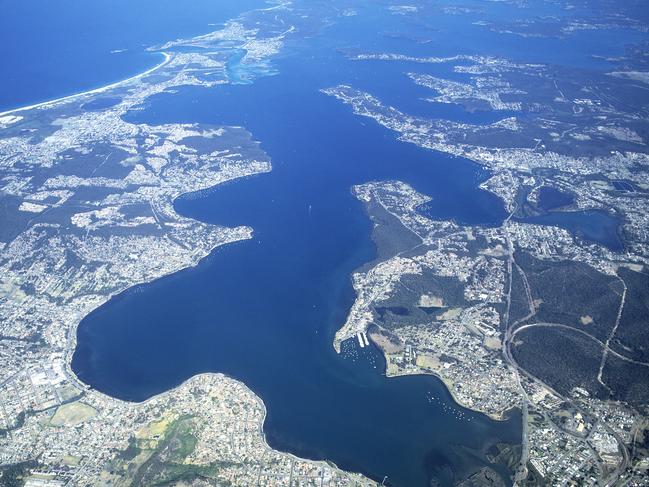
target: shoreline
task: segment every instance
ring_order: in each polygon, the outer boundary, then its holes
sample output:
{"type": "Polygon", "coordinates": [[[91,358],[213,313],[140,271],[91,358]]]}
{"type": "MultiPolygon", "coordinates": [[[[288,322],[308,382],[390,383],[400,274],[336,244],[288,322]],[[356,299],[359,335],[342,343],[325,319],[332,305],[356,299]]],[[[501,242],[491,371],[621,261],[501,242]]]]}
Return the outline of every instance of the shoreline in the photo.
{"type": "MultiPolygon", "coordinates": [[[[388,353],[377,343],[372,339],[369,330],[369,326],[365,326],[364,332],[368,334],[371,344],[375,346],[380,352],[385,362],[385,367],[382,374],[389,379],[408,376],[430,376],[434,377],[440,381],[448,392],[453,402],[458,406],[466,410],[482,414],[491,420],[499,422],[506,422],[509,418],[507,412],[508,410],[502,411],[497,415],[492,414],[482,410],[469,407],[462,402],[454,393],[448,380],[433,371],[428,372],[420,369],[411,373],[392,373],[388,372],[388,353]]],[[[350,276],[350,281],[353,277],[353,273],[360,272],[365,267],[374,265],[382,261],[379,256],[379,245],[375,237],[375,231],[372,227],[369,237],[374,246],[375,254],[372,259],[356,268],[350,276]]],[[[353,340],[354,336],[340,339],[337,334],[344,328],[344,324],[336,329],[332,342],[333,347],[337,354],[341,353],[342,343],[348,340],[353,340]]],[[[371,223],[372,221],[371,215],[367,205],[363,204],[363,211],[371,223]]],[[[466,159],[478,167],[489,170],[476,162],[466,159]]],[[[358,299],[358,293],[354,289],[355,299],[358,299]]],[[[456,225],[460,225],[459,224],[453,220],[456,225]]]]}
{"type": "MultiPolygon", "coordinates": [[[[246,390],[250,391],[263,410],[263,416],[260,426],[262,437],[266,446],[271,450],[281,451],[270,446],[266,439],[264,428],[267,411],[264,401],[242,381],[233,378],[219,372],[212,372],[194,375],[184,380],[174,387],[141,401],[130,401],[117,398],[99,391],[79,379],[72,369],[71,364],[72,358],[77,347],[77,329],[81,322],[93,311],[106,304],[114,297],[133,287],[133,285],[117,293],[107,295],[100,304],[87,313],[77,316],[74,324],[69,328],[65,359],[65,370],[69,380],[81,388],[84,393],[92,392],[111,400],[129,404],[137,408],[156,398],[171,394],[188,382],[204,375],[209,376],[225,377],[242,385],[246,390]]],[[[97,88],[47,101],[0,112],[0,116],[4,116],[35,109],[49,109],[58,105],[106,92],[139,80],[167,65],[173,56],[165,52],[161,52],[164,58],[161,62],[149,69],[128,78],[97,88]]],[[[194,268],[215,251],[221,245],[217,245],[204,255],[198,258],[188,266],[170,273],[155,277],[137,285],[147,284],[163,277],[171,276],[182,270],[194,268]]],[[[334,463],[327,460],[321,460],[303,459],[291,453],[283,451],[283,453],[297,460],[318,463],[326,463],[347,474],[354,475],[354,473],[339,469],[334,463]]],[[[474,411],[464,406],[457,399],[442,377],[436,376],[443,382],[450,395],[458,406],[474,411]]],[[[190,191],[178,195],[172,198],[172,206],[176,199],[184,194],[213,190],[217,185],[197,191],[190,191]]],[[[437,374],[419,373],[415,375],[435,375],[437,374]]],[[[235,243],[235,241],[226,243],[235,243]]],[[[488,417],[492,417],[484,413],[488,417]]]]}
{"type": "MultiPolygon", "coordinates": [[[[75,323],[70,326],[68,339],[64,359],[64,368],[67,378],[84,391],[91,390],[114,400],[135,404],[143,404],[153,398],[169,392],[179,387],[194,376],[188,378],[172,388],[150,397],[142,401],[129,401],[108,395],[94,388],[79,378],[72,368],[72,359],[77,347],[77,330],[82,321],[95,311],[109,303],[112,299],[126,292],[135,287],[150,284],[160,279],[172,276],[182,271],[193,269],[210,256],[220,247],[247,241],[252,239],[254,235],[254,229],[246,225],[241,225],[237,227],[228,227],[224,225],[214,225],[190,218],[203,224],[216,227],[231,228],[245,228],[249,230],[249,235],[245,238],[219,244],[210,249],[206,254],[198,258],[189,265],[175,271],[157,276],[143,282],[134,284],[118,292],[112,293],[106,296],[104,301],[82,316],[75,323]]],[[[226,180],[213,186],[201,189],[189,191],[180,191],[169,198],[173,212],[181,218],[189,218],[176,211],[175,204],[176,200],[189,194],[211,191],[226,183],[272,172],[272,164],[268,170],[226,180]]]]}
{"type": "MultiPolygon", "coordinates": [[[[437,373],[432,371],[417,370],[410,373],[389,373],[386,366],[384,373],[386,378],[396,378],[410,376],[432,376],[439,380],[445,387],[454,403],[464,409],[481,414],[492,420],[500,422],[505,422],[509,419],[506,414],[508,410],[502,411],[497,415],[478,409],[472,408],[466,405],[456,396],[451,387],[452,383],[437,373]]],[[[387,364],[388,356],[376,343],[375,345],[381,352],[387,364]]]]}
{"type": "MultiPolygon", "coordinates": [[[[104,296],[102,301],[86,313],[79,313],[76,317],[75,322],[71,323],[67,331],[67,341],[63,358],[64,372],[68,381],[78,390],[80,395],[77,400],[88,394],[96,395],[109,401],[124,404],[136,409],[140,409],[152,401],[170,395],[190,382],[198,380],[202,377],[221,377],[239,384],[252,395],[262,411],[262,417],[259,430],[264,445],[270,450],[279,452],[295,461],[306,462],[316,465],[326,465],[347,476],[351,481],[375,483],[372,479],[359,472],[353,472],[342,469],[330,460],[319,460],[299,457],[290,452],[274,448],[268,443],[264,429],[264,425],[267,415],[267,408],[262,398],[253,391],[242,381],[221,372],[208,372],[196,374],[183,380],[173,387],[140,401],[134,401],[118,398],[94,388],[79,378],[72,368],[72,359],[77,347],[77,335],[78,327],[85,318],[95,311],[108,303],[114,298],[136,286],[149,284],[159,279],[172,276],[178,272],[195,268],[222,246],[252,239],[254,230],[250,227],[243,225],[251,231],[247,238],[218,244],[212,248],[204,255],[197,258],[189,265],[172,272],[153,277],[143,282],[137,283],[117,292],[104,296]]],[[[41,108],[49,109],[57,105],[109,91],[140,79],[167,65],[172,60],[172,55],[161,50],[163,58],[161,62],[144,71],[124,79],[96,88],[49,100],[15,108],[0,112],[0,117],[41,108]]],[[[178,198],[194,193],[199,193],[213,190],[222,184],[233,180],[228,180],[210,187],[197,190],[183,191],[171,196],[171,205],[175,213],[182,218],[190,218],[177,212],[175,208],[175,203],[178,198]]],[[[258,173],[252,174],[234,179],[242,179],[271,172],[272,168],[258,173]]]]}
{"type": "Polygon", "coordinates": [[[92,390],[97,394],[114,401],[117,401],[135,408],[140,408],[150,402],[171,394],[183,387],[189,382],[199,380],[204,377],[211,377],[224,378],[227,380],[235,382],[241,385],[245,391],[249,392],[262,411],[262,416],[259,430],[263,443],[269,450],[281,453],[295,461],[310,463],[316,465],[326,465],[338,471],[352,480],[378,484],[375,480],[362,473],[342,469],[331,460],[317,460],[304,457],[300,457],[290,452],[273,447],[268,443],[263,426],[267,416],[267,409],[261,397],[251,389],[242,381],[221,372],[202,372],[194,375],[184,380],[175,386],[167,390],[154,395],[140,402],[133,402],[120,399],[114,398],[95,389],[92,390]],[[353,479],[359,476],[364,479],[353,479]]]}
{"type": "Polygon", "coordinates": [[[124,79],[96,88],[82,92],[26,106],[11,109],[6,111],[0,112],[0,117],[11,115],[18,112],[46,107],[49,108],[54,105],[67,102],[79,98],[90,95],[98,94],[120,86],[137,80],[146,76],[168,64],[172,57],[170,53],[160,51],[164,58],[160,63],[146,70],[128,78],[124,79]]]}
{"type": "Polygon", "coordinates": [[[68,339],[64,357],[64,369],[68,380],[85,392],[92,391],[112,400],[136,405],[143,404],[154,398],[168,393],[181,386],[181,385],[196,376],[190,377],[168,390],[152,396],[141,401],[131,401],[118,398],[102,392],[88,384],[78,377],[72,368],[72,359],[77,347],[77,334],[78,328],[82,321],[91,314],[107,304],[114,298],[130,290],[135,287],[150,284],[162,278],[173,276],[179,272],[195,268],[203,261],[212,255],[212,253],[220,247],[250,240],[253,238],[254,232],[251,227],[243,225],[239,227],[225,227],[228,228],[247,228],[251,233],[245,238],[231,241],[219,244],[211,249],[204,255],[196,259],[196,261],[187,266],[172,272],[156,276],[146,281],[134,284],[118,292],[112,293],[106,296],[102,302],[81,317],[76,323],[71,325],[68,331],[68,339]]]}

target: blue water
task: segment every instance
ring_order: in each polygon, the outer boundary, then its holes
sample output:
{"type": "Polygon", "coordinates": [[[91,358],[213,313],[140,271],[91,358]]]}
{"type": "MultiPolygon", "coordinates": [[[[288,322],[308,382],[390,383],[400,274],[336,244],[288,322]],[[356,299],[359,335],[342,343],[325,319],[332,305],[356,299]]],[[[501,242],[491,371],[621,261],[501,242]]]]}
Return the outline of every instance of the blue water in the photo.
{"type": "MultiPolygon", "coordinates": [[[[601,244],[614,251],[621,251],[624,247],[619,235],[621,223],[619,217],[600,210],[568,211],[558,211],[557,209],[574,203],[575,198],[573,194],[560,191],[553,187],[543,186],[539,189],[538,209],[545,212],[540,214],[519,219],[519,221],[536,224],[557,226],[565,229],[587,241],[601,244]]],[[[633,188],[627,184],[622,186],[633,188]]],[[[613,185],[617,185],[614,180],[613,185]]]]}
{"type": "Polygon", "coordinates": [[[547,213],[522,219],[521,221],[536,224],[557,226],[565,229],[587,241],[601,244],[613,251],[622,251],[624,247],[619,235],[619,230],[620,222],[618,218],[602,211],[596,210],[586,210],[582,211],[562,212],[559,211],[547,213]]]}
{"type": "Polygon", "coordinates": [[[99,87],[134,75],[161,62],[161,55],[147,52],[143,48],[178,38],[195,36],[218,28],[208,24],[219,24],[249,9],[264,5],[262,0],[217,1],[213,0],[193,0],[189,2],[170,0],[94,0],[90,2],[82,0],[51,1],[36,0],[0,1],[0,111],[49,100],[99,87]]]}
{"type": "MultiPolygon", "coordinates": [[[[436,154],[396,140],[393,133],[354,116],[348,108],[318,90],[358,76],[359,63],[346,61],[324,41],[308,47],[314,56],[285,56],[276,65],[279,75],[215,90],[186,89],[173,96],[161,95],[151,100],[145,112],[131,113],[128,120],[151,123],[192,121],[246,126],[273,159],[273,173],[231,183],[200,197],[182,197],[175,206],[181,214],[207,222],[229,225],[251,225],[255,230],[254,240],[220,249],[195,269],[188,270],[119,296],[82,321],[72,367],[81,379],[100,390],[122,399],[141,400],[165,390],[202,371],[220,371],[245,382],[267,405],[266,435],[271,446],[311,458],[322,458],[380,480],[386,475],[396,486],[426,485],[433,476],[445,486],[486,463],[481,451],[495,442],[520,442],[519,413],[502,423],[456,406],[441,382],[433,377],[384,378],[384,362],[377,350],[365,349],[363,356],[353,347],[341,357],[332,349],[333,334],[344,321],[355,296],[349,279],[352,271],[375,256],[370,224],[361,204],[352,197],[350,186],[371,180],[398,178],[435,197],[433,212],[440,218],[452,218],[471,224],[497,225],[506,214],[498,198],[476,187],[489,175],[468,161],[436,154]]],[[[395,66],[385,63],[374,67],[379,72],[373,88],[389,90],[395,66]]]]}
{"type": "MultiPolygon", "coordinates": [[[[407,81],[407,70],[448,75],[448,66],[346,61],[337,49],[363,46],[363,51],[442,56],[460,53],[500,55],[531,62],[564,63],[598,69],[606,64],[592,54],[620,54],[624,45],[610,42],[612,34],[579,33],[577,42],[500,36],[451,16],[430,17],[415,25],[382,13],[372,5],[364,6],[359,17],[344,19],[320,36],[290,43],[269,78],[240,65],[241,53],[233,53],[227,72],[238,84],[209,90],[190,88],[152,98],[146,110],[129,115],[130,120],[150,123],[193,122],[242,125],[252,132],[272,158],[273,173],[231,183],[175,202],[181,214],[215,224],[253,226],[254,239],[219,249],[198,266],[122,293],[87,317],[78,329],[78,347],[71,364],[80,378],[93,387],[123,400],[141,400],[168,389],[199,372],[223,372],[244,382],[261,397],[269,410],[264,430],[271,446],[307,457],[332,460],[340,466],[403,486],[428,485],[432,477],[447,485],[485,464],[484,449],[496,442],[520,442],[520,415],[515,411],[507,422],[497,422],[457,406],[442,383],[433,377],[384,378],[384,360],[375,348],[357,349],[353,343],[346,344],[344,354],[336,355],[331,344],[336,329],[343,323],[354,296],[349,274],[375,256],[368,217],[350,192],[351,185],[373,180],[399,178],[434,198],[425,210],[431,217],[471,224],[498,225],[506,215],[500,200],[477,187],[490,174],[471,163],[398,142],[394,135],[317,90],[343,82],[369,91],[410,114],[488,124],[504,114],[469,113],[457,106],[421,102],[430,92],[407,81]],[[382,35],[392,30],[429,38],[428,44],[382,35]]],[[[144,0],[135,5],[124,0],[87,3],[76,0],[64,3],[6,2],[0,5],[0,42],[5,76],[0,81],[0,109],[62,96],[127,77],[158,62],[141,47],[211,30],[206,24],[222,22],[253,2],[174,1],[144,0]]],[[[537,218],[551,218],[588,238],[609,238],[577,214],[558,213],[537,218]]],[[[492,15],[506,20],[509,6],[496,6],[492,15]]],[[[623,40],[636,40],[636,33],[624,33],[623,40]]],[[[608,220],[598,220],[610,230],[608,220]]],[[[494,466],[504,476],[504,466],[494,466]]]]}
{"type": "Polygon", "coordinates": [[[538,201],[538,208],[545,211],[572,204],[574,201],[574,195],[560,191],[555,188],[546,186],[542,186],[539,190],[538,201]]]}
{"type": "Polygon", "coordinates": [[[266,435],[271,446],[312,458],[326,458],[350,470],[361,471],[380,480],[386,474],[397,485],[426,485],[432,475],[450,485],[454,474],[471,471],[483,463],[468,452],[481,450],[494,441],[519,442],[520,432],[517,413],[508,423],[498,423],[455,406],[444,386],[433,377],[384,378],[382,357],[373,349],[368,356],[342,358],[332,348],[333,333],[343,322],[354,297],[349,277],[353,270],[374,257],[368,218],[349,190],[351,185],[374,179],[399,178],[436,197],[441,207],[453,209],[452,216],[470,223],[497,223],[504,213],[498,199],[475,188],[485,175],[468,161],[444,157],[395,141],[392,134],[372,124],[363,124],[343,106],[303,82],[321,67],[298,60],[287,60],[280,64],[281,75],[256,81],[254,85],[229,86],[208,93],[193,89],[174,97],[159,97],[138,120],[184,121],[185,108],[196,96],[200,101],[186,116],[195,120],[244,125],[253,131],[273,160],[274,172],[219,187],[205,197],[180,199],[175,206],[180,213],[204,221],[229,225],[250,224],[255,230],[255,240],[220,249],[198,267],[143,287],[137,292],[127,292],[88,317],[79,328],[79,345],[72,365],[82,380],[111,395],[136,401],[167,389],[198,372],[220,371],[244,381],[267,405],[266,435]],[[429,394],[440,400],[430,405],[429,394]]]}

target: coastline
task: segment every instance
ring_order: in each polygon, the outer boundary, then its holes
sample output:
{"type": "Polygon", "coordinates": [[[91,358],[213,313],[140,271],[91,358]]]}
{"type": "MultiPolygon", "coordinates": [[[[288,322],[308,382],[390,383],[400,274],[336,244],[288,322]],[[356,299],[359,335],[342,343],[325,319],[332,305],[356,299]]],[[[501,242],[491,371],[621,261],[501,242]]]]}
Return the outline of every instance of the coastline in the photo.
{"type": "MultiPolygon", "coordinates": [[[[95,89],[25,107],[18,108],[5,112],[0,115],[6,115],[27,110],[42,108],[47,109],[63,103],[106,92],[142,78],[166,65],[172,59],[171,55],[163,52],[164,61],[150,69],[132,77],[95,89]]],[[[89,311],[82,313],[75,317],[77,322],[67,330],[68,336],[65,357],[65,370],[77,384],[81,383],[86,391],[92,389],[81,381],[72,370],[71,363],[72,357],[76,349],[77,329],[83,319],[96,309],[110,301],[111,298],[134,286],[130,286],[118,292],[106,295],[103,300],[89,311]]],[[[188,265],[179,269],[153,277],[135,285],[140,285],[152,282],[159,278],[169,276],[183,270],[195,267],[204,259],[210,255],[221,243],[211,248],[203,255],[197,255],[193,261],[188,265]]],[[[135,405],[145,404],[156,397],[163,397],[172,393],[184,384],[204,374],[198,374],[185,380],[175,387],[143,401],[137,402],[123,401],[100,392],[93,389],[93,394],[98,392],[101,396],[135,405]]],[[[266,446],[270,447],[266,441],[263,425],[266,417],[266,409],[262,399],[253,393],[255,398],[263,408],[264,417],[261,423],[261,432],[266,446]]],[[[454,396],[451,390],[447,385],[449,392],[457,404],[462,405],[454,396]]],[[[199,191],[209,191],[219,185],[216,185],[199,191]]],[[[290,453],[282,452],[296,459],[303,460],[290,453]]],[[[218,373],[204,375],[227,376],[218,373]]],[[[247,386],[242,382],[236,381],[248,390],[247,386]]],[[[172,204],[179,195],[172,198],[172,204]]],[[[320,461],[308,460],[311,462],[320,463],[320,461]]],[[[197,191],[189,191],[186,193],[193,193],[197,191]]],[[[331,465],[336,465],[330,462],[325,462],[331,465]]],[[[235,243],[231,241],[225,243],[235,243]]]]}
{"type": "MultiPolygon", "coordinates": [[[[452,384],[447,378],[433,371],[428,371],[424,370],[419,367],[417,371],[396,373],[389,371],[389,353],[375,341],[369,330],[372,324],[381,329],[376,323],[371,323],[363,328],[370,341],[381,353],[385,362],[385,369],[382,371],[386,378],[395,378],[407,376],[432,376],[440,380],[448,392],[455,404],[464,409],[482,414],[494,421],[503,422],[508,420],[508,410],[501,411],[497,414],[487,412],[480,409],[470,407],[462,402],[453,391],[452,384]]],[[[370,222],[374,225],[370,231],[370,239],[374,245],[375,255],[368,261],[362,264],[353,271],[349,279],[352,279],[353,274],[372,267],[382,261],[379,250],[379,244],[375,236],[376,229],[376,225],[369,210],[368,205],[363,203],[363,211],[370,222]]],[[[334,349],[338,355],[341,351],[342,343],[348,340],[354,340],[354,336],[342,338],[338,335],[345,327],[345,323],[342,326],[337,328],[334,335],[333,344],[334,349]]],[[[484,169],[489,170],[477,162],[469,160],[472,164],[484,169]]],[[[355,299],[358,299],[358,293],[354,289],[355,299]]]]}
{"type": "Polygon", "coordinates": [[[178,387],[191,378],[187,379],[177,386],[143,401],[126,401],[103,393],[93,388],[78,377],[71,367],[72,359],[77,347],[77,331],[80,324],[85,318],[98,309],[110,302],[111,299],[137,286],[149,284],[159,279],[171,276],[185,270],[194,268],[211,255],[217,248],[227,245],[245,241],[253,238],[253,230],[251,227],[243,226],[237,228],[242,228],[248,230],[248,236],[245,238],[224,242],[216,245],[209,250],[205,255],[199,256],[191,264],[171,272],[152,277],[145,281],[136,283],[117,292],[106,295],[102,301],[78,319],[68,330],[68,340],[64,360],[64,369],[66,373],[66,378],[85,391],[92,390],[104,396],[113,400],[134,404],[141,404],[145,403],[151,399],[171,391],[178,387]]]}
{"type": "MultiPolygon", "coordinates": [[[[327,467],[335,470],[355,485],[368,486],[377,483],[358,472],[352,472],[341,469],[331,460],[317,460],[298,457],[292,453],[274,448],[269,445],[264,429],[264,425],[267,415],[267,409],[263,400],[243,382],[220,372],[200,373],[187,378],[173,387],[141,401],[133,401],[117,398],[96,389],[79,378],[72,368],[72,359],[77,347],[77,331],[82,321],[93,312],[110,302],[113,298],[137,286],[145,285],[165,277],[169,277],[182,271],[197,267],[217,249],[224,245],[252,239],[254,230],[249,226],[243,225],[236,227],[223,227],[247,231],[247,235],[242,238],[220,242],[193,258],[189,265],[153,276],[101,297],[90,308],[77,314],[73,322],[68,324],[66,331],[66,343],[63,352],[63,369],[66,379],[78,392],[77,400],[90,395],[111,403],[120,404],[139,411],[144,410],[149,403],[171,396],[188,384],[208,377],[223,378],[238,384],[249,393],[262,412],[262,417],[257,429],[266,450],[278,452],[296,462],[307,463],[323,468],[327,467]]],[[[172,55],[161,51],[164,57],[163,61],[145,71],[123,80],[90,90],[47,101],[13,109],[0,113],[3,116],[40,108],[48,109],[56,105],[107,92],[142,78],[170,63],[172,55]]],[[[180,219],[190,219],[214,228],[223,226],[205,223],[183,215],[176,211],[175,204],[178,198],[188,195],[211,191],[224,183],[271,172],[272,168],[269,161],[266,169],[242,176],[224,180],[212,186],[184,191],[171,195],[169,199],[174,213],[180,219]]]]}
{"type": "MultiPolygon", "coordinates": [[[[173,213],[177,219],[190,220],[212,228],[231,230],[232,234],[226,234],[224,239],[198,252],[191,252],[189,262],[174,269],[164,269],[137,282],[129,283],[121,289],[101,295],[88,302],[89,306],[76,312],[71,318],[62,324],[64,339],[62,353],[63,375],[72,388],[76,390],[74,401],[95,398],[110,404],[121,405],[137,411],[144,411],[147,405],[154,401],[169,397],[188,384],[199,382],[205,377],[224,378],[233,383],[239,384],[244,391],[248,392],[260,409],[262,416],[258,426],[258,432],[266,450],[280,454],[296,462],[307,463],[320,467],[334,470],[352,484],[362,486],[376,485],[376,482],[360,473],[343,470],[329,460],[316,460],[299,457],[289,452],[276,449],[270,446],[265,435],[264,426],[267,415],[267,410],[263,400],[243,382],[219,372],[200,373],[191,376],[170,388],[141,401],[132,401],[115,397],[101,391],[84,382],[75,372],[72,367],[72,360],[77,348],[79,326],[85,318],[117,296],[137,286],[141,286],[198,266],[202,262],[221,246],[252,239],[254,230],[248,225],[239,225],[232,227],[211,224],[182,215],[176,211],[175,202],[182,196],[210,191],[227,182],[270,172],[272,168],[270,160],[266,160],[263,168],[253,168],[254,173],[228,178],[206,187],[192,188],[180,191],[168,197],[173,213]]],[[[168,65],[174,57],[173,53],[159,51],[164,58],[153,67],[129,77],[103,86],[49,100],[14,108],[0,112],[0,118],[16,114],[30,117],[38,117],[38,113],[30,111],[41,109],[47,110],[71,102],[79,102],[133,83],[168,65]]],[[[135,430],[127,433],[135,435],[135,430]]],[[[279,7],[274,5],[269,10],[279,7]]]]}
{"type": "Polygon", "coordinates": [[[184,380],[177,385],[165,391],[155,395],[141,402],[132,402],[114,398],[98,391],[94,390],[95,393],[108,399],[126,404],[137,409],[142,408],[149,403],[172,394],[192,381],[200,381],[201,378],[210,377],[222,378],[240,384],[244,390],[252,396],[262,412],[262,417],[260,423],[259,433],[266,449],[279,452],[295,461],[303,462],[318,466],[322,466],[326,465],[338,471],[353,481],[362,482],[362,485],[378,485],[378,483],[358,472],[351,472],[340,468],[333,462],[329,460],[315,460],[307,458],[298,457],[292,453],[276,449],[270,446],[267,441],[263,426],[267,416],[267,409],[262,399],[243,382],[220,372],[206,372],[197,374],[184,380]]]}
{"type": "MultiPolygon", "coordinates": [[[[93,312],[105,305],[113,298],[131,289],[136,286],[146,285],[162,278],[171,276],[179,272],[197,267],[202,261],[210,256],[217,249],[222,246],[246,241],[252,239],[254,234],[254,229],[244,225],[239,227],[222,227],[234,229],[238,228],[247,230],[248,234],[246,238],[224,242],[216,245],[202,256],[197,256],[191,264],[171,272],[152,277],[145,281],[136,283],[117,292],[112,293],[106,296],[104,300],[78,319],[75,324],[71,325],[68,331],[68,343],[65,351],[64,364],[66,375],[69,380],[86,391],[90,390],[91,386],[82,381],[71,368],[72,358],[77,347],[77,331],[80,324],[83,320],[93,312]]],[[[272,165],[267,171],[259,172],[231,179],[228,179],[210,187],[187,191],[182,191],[175,194],[170,197],[171,207],[176,215],[180,218],[188,218],[177,212],[174,205],[177,199],[189,194],[211,191],[221,185],[232,181],[249,178],[261,174],[266,174],[272,171],[272,165]]],[[[141,404],[145,403],[154,397],[157,397],[173,390],[192,378],[192,376],[175,387],[143,401],[125,401],[108,395],[94,389],[91,389],[106,397],[116,400],[133,404],[141,404]]],[[[191,219],[203,224],[215,227],[219,227],[219,225],[213,225],[191,219]]]]}
{"type": "MultiPolygon", "coordinates": [[[[409,376],[431,376],[436,378],[443,383],[446,389],[454,402],[459,406],[467,410],[482,414],[495,421],[503,422],[508,420],[507,411],[501,411],[498,415],[490,413],[477,408],[472,408],[465,404],[457,397],[452,388],[452,382],[436,372],[419,369],[410,373],[402,373],[388,372],[387,364],[384,373],[387,378],[395,378],[409,376]]],[[[389,357],[387,353],[380,347],[376,343],[372,342],[381,352],[387,363],[389,357]]]]}
{"type": "Polygon", "coordinates": [[[16,108],[0,112],[0,117],[28,110],[42,108],[46,108],[77,99],[85,96],[97,94],[119,87],[142,78],[161,68],[170,62],[172,55],[166,52],[160,52],[164,57],[163,61],[145,71],[139,73],[135,75],[101,87],[70,95],[26,106],[16,108]]]}
{"type": "MultiPolygon", "coordinates": [[[[197,256],[191,264],[177,270],[152,277],[144,281],[136,283],[119,291],[108,294],[98,304],[81,316],[76,316],[76,322],[71,324],[66,331],[67,336],[63,362],[66,378],[77,388],[82,391],[92,390],[106,397],[116,400],[122,401],[93,389],[76,375],[71,366],[73,356],[77,347],[77,329],[83,319],[107,303],[113,298],[135,286],[148,284],[158,279],[169,276],[181,271],[195,267],[203,260],[211,255],[214,250],[224,245],[252,239],[253,235],[253,229],[247,225],[238,227],[225,227],[233,230],[238,228],[247,230],[248,234],[246,238],[219,243],[210,249],[203,256],[197,256]]],[[[103,93],[139,80],[169,64],[173,57],[169,52],[159,51],[163,58],[161,62],[146,70],[129,77],[100,87],[50,100],[16,108],[0,112],[0,117],[30,110],[43,108],[47,109],[57,105],[89,96],[103,93]]],[[[170,196],[170,202],[174,212],[179,218],[187,218],[176,212],[174,204],[177,199],[188,194],[212,190],[220,185],[236,179],[242,179],[260,174],[271,172],[272,168],[268,160],[269,166],[268,170],[224,180],[212,186],[186,191],[181,191],[170,196]]],[[[214,227],[219,227],[219,225],[213,225],[195,220],[200,223],[214,227]]]]}

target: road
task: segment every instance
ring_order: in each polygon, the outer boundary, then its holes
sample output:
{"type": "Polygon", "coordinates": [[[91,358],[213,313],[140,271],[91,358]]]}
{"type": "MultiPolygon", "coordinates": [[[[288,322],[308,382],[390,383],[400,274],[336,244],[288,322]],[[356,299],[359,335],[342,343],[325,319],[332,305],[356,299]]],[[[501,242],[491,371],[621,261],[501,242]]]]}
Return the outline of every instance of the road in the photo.
{"type": "MultiPolygon", "coordinates": [[[[576,410],[593,417],[593,413],[584,411],[569,398],[565,397],[548,385],[522,368],[514,359],[511,348],[513,338],[523,330],[535,327],[554,327],[563,328],[578,332],[599,343],[603,350],[603,363],[609,352],[621,359],[635,363],[637,362],[624,356],[609,348],[609,344],[617,329],[626,297],[626,285],[623,293],[616,323],[606,343],[602,342],[586,332],[566,325],[550,323],[535,323],[518,326],[532,318],[536,313],[536,309],[527,277],[515,260],[513,242],[507,237],[508,255],[507,265],[509,278],[509,286],[506,295],[506,308],[503,321],[505,325],[502,350],[505,359],[515,372],[522,398],[523,427],[522,450],[520,464],[514,477],[515,486],[524,480],[528,474],[527,464],[529,460],[530,448],[528,434],[528,412],[531,402],[522,384],[521,375],[525,377],[567,403],[576,410]],[[522,281],[528,304],[529,313],[510,325],[509,320],[513,276],[513,272],[518,272],[522,281]]],[[[603,485],[612,485],[617,482],[629,463],[629,455],[628,450],[621,437],[604,422],[597,418],[609,434],[613,435],[618,443],[618,447],[622,454],[622,460],[615,470],[605,478],[601,479],[603,485]]],[[[543,412],[545,418],[551,427],[558,429],[564,434],[568,434],[582,441],[587,441],[584,437],[560,428],[543,412]]],[[[649,365],[638,361],[638,365],[649,365]]]]}

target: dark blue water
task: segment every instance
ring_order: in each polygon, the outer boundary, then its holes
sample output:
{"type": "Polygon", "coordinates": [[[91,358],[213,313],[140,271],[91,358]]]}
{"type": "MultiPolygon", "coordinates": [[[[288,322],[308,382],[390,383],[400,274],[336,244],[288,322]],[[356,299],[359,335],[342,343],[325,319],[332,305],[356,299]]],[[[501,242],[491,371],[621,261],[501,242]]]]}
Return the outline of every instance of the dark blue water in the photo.
{"type": "MultiPolygon", "coordinates": [[[[365,349],[362,356],[353,347],[340,357],[332,348],[333,334],[344,321],[355,296],[349,278],[354,269],[375,257],[369,222],[360,203],[351,196],[350,186],[372,180],[398,178],[435,197],[433,212],[440,218],[453,218],[470,224],[498,224],[506,214],[498,198],[476,188],[489,174],[466,160],[451,158],[396,141],[392,133],[354,116],[348,108],[318,90],[358,75],[358,64],[346,61],[325,43],[313,47],[315,56],[287,56],[277,63],[279,75],[216,90],[187,89],[173,96],[161,95],[151,100],[145,112],[133,113],[129,119],[148,123],[197,122],[242,125],[250,130],[273,159],[274,172],[218,187],[206,196],[180,198],[175,207],[184,215],[210,223],[253,226],[255,239],[220,249],[195,269],[187,270],[119,296],[82,321],[72,367],[80,378],[105,393],[128,400],[141,400],[165,390],[198,373],[218,370],[243,381],[267,404],[266,436],[272,446],[311,458],[326,458],[345,468],[362,472],[380,480],[386,475],[398,486],[426,485],[433,476],[445,485],[485,464],[483,450],[495,442],[520,442],[519,414],[502,423],[456,406],[440,381],[431,377],[384,378],[384,362],[378,351],[365,349]]],[[[394,65],[385,64],[375,88],[389,90],[394,65]]]]}
{"type": "Polygon", "coordinates": [[[587,241],[601,244],[614,251],[623,251],[623,244],[619,236],[620,224],[619,218],[603,211],[592,210],[580,211],[550,211],[574,203],[574,195],[560,191],[552,187],[544,186],[539,189],[538,208],[546,213],[523,218],[519,221],[536,224],[557,226],[565,229],[587,241]]]}
{"type": "Polygon", "coordinates": [[[354,296],[349,277],[353,269],[374,258],[369,222],[360,204],[351,196],[350,185],[374,179],[399,178],[436,197],[441,207],[453,209],[453,217],[472,223],[497,223],[503,215],[502,205],[492,195],[475,189],[485,175],[469,162],[440,156],[394,140],[393,135],[374,125],[363,124],[343,106],[304,83],[320,67],[288,60],[280,64],[282,75],[207,93],[191,90],[178,97],[160,97],[143,116],[158,121],[183,120],[184,108],[197,96],[202,102],[186,116],[195,120],[244,125],[253,131],[273,160],[274,172],[226,185],[199,199],[183,198],[175,206],[182,214],[208,222],[230,225],[250,224],[255,230],[255,240],[220,249],[198,267],[143,287],[141,292],[127,292],[88,317],[79,328],[79,345],[72,365],[81,378],[98,389],[123,399],[140,400],[165,390],[199,372],[220,371],[246,382],[267,404],[266,432],[270,445],[312,458],[327,458],[344,467],[382,479],[385,474],[398,485],[426,485],[430,476],[439,476],[447,482],[481,464],[466,449],[479,451],[494,441],[519,442],[518,416],[504,424],[464,410],[461,417],[443,385],[435,378],[415,377],[388,380],[381,374],[384,364],[376,351],[363,358],[339,357],[332,348],[333,333],[344,321],[354,296]],[[429,394],[442,401],[429,404],[429,394]]]}
{"type": "Polygon", "coordinates": [[[542,186],[539,190],[538,201],[538,205],[539,209],[546,211],[572,204],[574,201],[574,195],[560,191],[555,188],[546,186],[542,186]]]}
{"type": "Polygon", "coordinates": [[[619,230],[620,222],[618,218],[602,211],[596,210],[584,210],[586,211],[563,212],[558,211],[525,218],[520,221],[528,223],[557,226],[565,229],[587,241],[598,243],[607,247],[613,251],[622,251],[624,247],[619,235],[619,230]]]}

